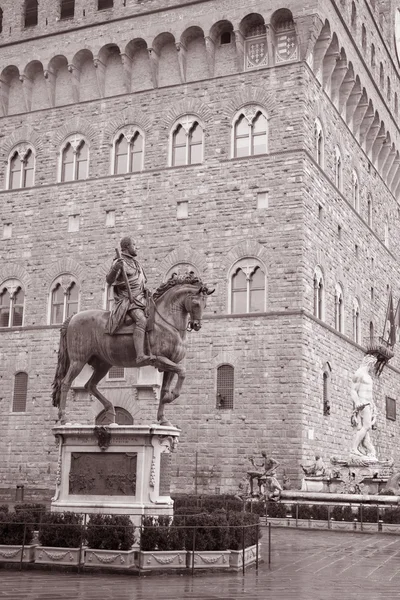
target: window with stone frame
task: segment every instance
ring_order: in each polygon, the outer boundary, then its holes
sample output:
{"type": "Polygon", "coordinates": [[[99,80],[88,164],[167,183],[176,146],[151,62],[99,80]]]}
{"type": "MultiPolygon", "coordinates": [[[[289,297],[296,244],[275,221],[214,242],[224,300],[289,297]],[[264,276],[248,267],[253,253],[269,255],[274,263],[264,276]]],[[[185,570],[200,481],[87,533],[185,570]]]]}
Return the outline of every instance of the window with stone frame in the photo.
{"type": "Polygon", "coordinates": [[[34,152],[32,147],[24,145],[17,146],[19,147],[14,148],[9,157],[9,172],[7,189],[17,189],[31,187],[34,185],[35,157],[34,152]]]}
{"type": "Polygon", "coordinates": [[[61,0],[60,9],[60,19],[62,19],[73,18],[75,13],[75,0],[61,0]]]}
{"type": "Polygon", "coordinates": [[[26,412],[27,397],[28,375],[26,372],[20,371],[15,374],[14,379],[13,393],[12,412],[26,412]]]}
{"type": "Polygon", "coordinates": [[[328,362],[323,371],[322,377],[323,399],[323,416],[329,416],[331,411],[330,394],[330,380],[331,368],[328,362]]]}
{"type": "Polygon", "coordinates": [[[314,272],[313,284],[314,288],[314,315],[319,319],[323,320],[325,313],[325,292],[324,279],[322,271],[318,265],[314,272]]]}
{"type": "Polygon", "coordinates": [[[352,174],[352,201],[354,209],[359,213],[360,211],[360,191],[359,180],[357,172],[353,169],[352,174]]]}
{"type": "Polygon", "coordinates": [[[52,285],[50,295],[50,324],[61,324],[69,317],[78,312],[79,306],[79,286],[73,275],[65,274],[57,278],[52,285]]]}
{"type": "Polygon", "coordinates": [[[233,157],[243,157],[268,153],[268,119],[263,109],[256,105],[247,105],[236,115],[233,125],[233,157]]]}
{"type": "Polygon", "coordinates": [[[88,144],[82,136],[74,135],[67,139],[64,144],[61,151],[61,170],[60,181],[65,182],[86,179],[88,176],[89,152],[88,144]]]}
{"type": "Polygon", "coordinates": [[[107,380],[125,380],[125,369],[124,367],[116,366],[112,366],[107,375],[107,380]]]}
{"type": "Polygon", "coordinates": [[[202,163],[204,158],[204,134],[203,127],[198,118],[192,115],[186,115],[178,120],[173,126],[171,136],[171,158],[170,162],[171,166],[189,165],[202,163]]]}
{"type": "Polygon", "coordinates": [[[335,291],[335,329],[341,333],[344,333],[344,295],[342,286],[337,283],[335,291]]]}
{"type": "Polygon", "coordinates": [[[361,344],[361,310],[359,301],[356,297],[353,302],[352,321],[353,319],[353,339],[356,343],[361,344]]]}
{"type": "Polygon", "coordinates": [[[342,158],[341,153],[339,147],[336,146],[335,151],[335,166],[334,164],[335,170],[334,176],[335,181],[335,185],[340,192],[342,192],[343,176],[343,169],[342,158]]]}
{"type": "Polygon", "coordinates": [[[396,400],[393,398],[386,396],[386,418],[389,420],[396,421],[396,400]]]}
{"type": "Polygon", "coordinates": [[[0,327],[19,327],[23,325],[25,294],[21,283],[15,279],[9,279],[1,284],[0,289],[0,327]]]}
{"type": "Polygon", "coordinates": [[[181,262],[176,264],[169,268],[164,277],[164,281],[166,281],[172,277],[179,277],[187,275],[192,275],[200,278],[200,274],[198,269],[193,263],[187,262],[181,262]]]}
{"type": "Polygon", "coordinates": [[[113,173],[118,174],[139,172],[143,170],[144,160],[144,138],[143,133],[136,128],[128,128],[118,133],[114,141],[114,160],[113,173]]]}
{"type": "Polygon", "coordinates": [[[260,261],[254,258],[245,258],[235,263],[230,273],[230,291],[229,312],[232,314],[246,314],[251,313],[264,312],[266,308],[266,273],[265,268],[260,261]]]}
{"type": "Polygon", "coordinates": [[[216,407],[219,409],[234,409],[234,366],[227,364],[222,364],[217,369],[216,402],[216,407]]]}
{"type": "Polygon", "coordinates": [[[373,224],[373,206],[372,197],[370,193],[368,193],[367,198],[367,221],[368,225],[372,228],[373,224]]]}
{"type": "Polygon", "coordinates": [[[317,118],[314,123],[314,138],[315,156],[317,164],[322,168],[324,167],[324,135],[322,126],[320,120],[317,118]]]}
{"type": "Polygon", "coordinates": [[[25,0],[24,27],[30,27],[38,25],[38,0],[25,0]]]}

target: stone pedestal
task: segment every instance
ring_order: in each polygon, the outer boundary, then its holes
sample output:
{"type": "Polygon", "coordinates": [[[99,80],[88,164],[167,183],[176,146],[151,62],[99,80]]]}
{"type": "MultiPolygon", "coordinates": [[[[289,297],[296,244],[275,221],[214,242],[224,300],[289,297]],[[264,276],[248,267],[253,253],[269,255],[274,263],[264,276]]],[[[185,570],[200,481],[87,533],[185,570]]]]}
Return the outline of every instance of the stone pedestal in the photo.
{"type": "Polygon", "coordinates": [[[130,514],[135,524],[139,524],[142,514],[152,514],[173,515],[173,502],[170,496],[170,454],[176,447],[180,432],[175,427],[152,425],[148,426],[140,425],[123,426],[113,425],[103,428],[84,425],[64,425],[53,428],[53,432],[59,444],[59,454],[56,489],[51,505],[51,510],[56,512],[69,511],[87,513],[130,514]]]}

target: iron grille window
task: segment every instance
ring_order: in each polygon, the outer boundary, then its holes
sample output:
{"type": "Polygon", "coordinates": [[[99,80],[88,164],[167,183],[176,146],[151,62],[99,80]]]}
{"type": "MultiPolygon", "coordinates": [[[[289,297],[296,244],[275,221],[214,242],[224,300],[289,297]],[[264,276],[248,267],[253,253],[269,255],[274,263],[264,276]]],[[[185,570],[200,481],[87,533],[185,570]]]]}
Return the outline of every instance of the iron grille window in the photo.
{"type": "Polygon", "coordinates": [[[16,373],[14,380],[14,390],[13,399],[12,412],[26,412],[27,391],[28,377],[27,373],[23,372],[18,372],[20,373],[16,373]]]}
{"type": "Polygon", "coordinates": [[[386,417],[387,419],[395,421],[396,419],[396,400],[392,398],[388,397],[386,397],[386,417]]]}
{"type": "Polygon", "coordinates": [[[125,377],[125,371],[124,367],[114,366],[113,366],[108,373],[108,379],[124,379],[125,377]]]}
{"type": "Polygon", "coordinates": [[[65,19],[69,18],[74,17],[75,5],[75,0],[61,0],[60,17],[61,19],[65,19]]]}
{"type": "Polygon", "coordinates": [[[113,6],[113,0],[98,0],[98,10],[101,10],[114,7],[113,6]]]}
{"type": "Polygon", "coordinates": [[[37,0],[26,0],[25,7],[25,21],[24,23],[25,27],[37,26],[38,22],[38,4],[37,0]]]}
{"type": "Polygon", "coordinates": [[[234,405],[234,370],[233,366],[229,365],[221,365],[217,370],[217,408],[224,409],[232,409],[234,405]]]}
{"type": "MultiPolygon", "coordinates": [[[[116,416],[116,423],[119,425],[134,425],[134,420],[131,414],[126,410],[120,407],[116,406],[115,408],[116,416]]],[[[111,423],[110,413],[104,409],[96,418],[96,425],[100,426],[103,425],[107,425],[111,423]]]]}

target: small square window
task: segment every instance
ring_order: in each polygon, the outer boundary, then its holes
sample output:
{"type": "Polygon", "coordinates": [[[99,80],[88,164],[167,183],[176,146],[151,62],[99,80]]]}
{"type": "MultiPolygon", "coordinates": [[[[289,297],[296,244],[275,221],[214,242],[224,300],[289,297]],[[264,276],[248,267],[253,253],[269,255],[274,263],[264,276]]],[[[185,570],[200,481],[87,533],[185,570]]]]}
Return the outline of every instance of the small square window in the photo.
{"type": "Polygon", "coordinates": [[[188,202],[186,201],[182,201],[184,202],[179,202],[177,205],[177,219],[179,220],[188,218],[188,202]]]}
{"type": "Polygon", "coordinates": [[[115,225],[115,210],[107,210],[106,213],[106,227],[114,227],[115,225]]]}
{"type": "Polygon", "coordinates": [[[3,239],[11,239],[12,235],[12,224],[10,223],[6,223],[3,227],[3,239]]]}
{"type": "Polygon", "coordinates": [[[80,215],[70,215],[68,219],[68,232],[75,232],[79,231],[79,227],[80,215]]]}
{"type": "Polygon", "coordinates": [[[257,195],[257,209],[267,209],[268,207],[268,192],[259,192],[257,195]]]}
{"type": "Polygon", "coordinates": [[[395,421],[396,419],[396,400],[392,398],[388,397],[386,397],[386,419],[395,421]]]}

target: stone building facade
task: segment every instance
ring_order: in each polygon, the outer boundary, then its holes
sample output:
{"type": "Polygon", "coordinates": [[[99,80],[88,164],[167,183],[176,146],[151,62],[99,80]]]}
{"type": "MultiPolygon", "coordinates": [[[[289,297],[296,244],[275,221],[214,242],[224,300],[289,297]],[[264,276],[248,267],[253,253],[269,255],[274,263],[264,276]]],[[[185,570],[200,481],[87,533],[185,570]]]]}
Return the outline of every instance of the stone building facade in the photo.
{"type": "MultiPolygon", "coordinates": [[[[248,464],[248,456],[266,449],[296,482],[300,465],[318,452],[326,459],[347,449],[350,441],[350,380],[363,355],[369,336],[382,334],[390,289],[396,301],[400,296],[399,257],[400,134],[398,122],[399,70],[395,31],[400,18],[395,1],[337,0],[298,2],[219,0],[39,0],[3,1],[1,7],[0,121],[1,251],[0,278],[0,496],[13,499],[16,485],[24,485],[29,497],[51,496],[56,471],[56,449],[50,429],[57,417],[50,399],[58,346],[60,321],[77,310],[109,306],[105,277],[121,235],[134,234],[152,289],[172,273],[192,270],[217,291],[210,298],[201,331],[188,335],[187,376],[181,398],[167,408],[170,421],[182,428],[181,443],[171,465],[175,491],[231,492],[248,464]]],[[[140,423],[155,419],[160,379],[150,368],[138,370],[114,370],[101,387],[118,408],[121,418],[140,423]]],[[[400,379],[400,362],[396,356],[375,385],[380,424],[374,438],[380,455],[400,459],[395,406],[400,379]]],[[[83,373],[69,398],[67,419],[82,423],[101,419],[101,405],[82,390],[83,373]]]]}

